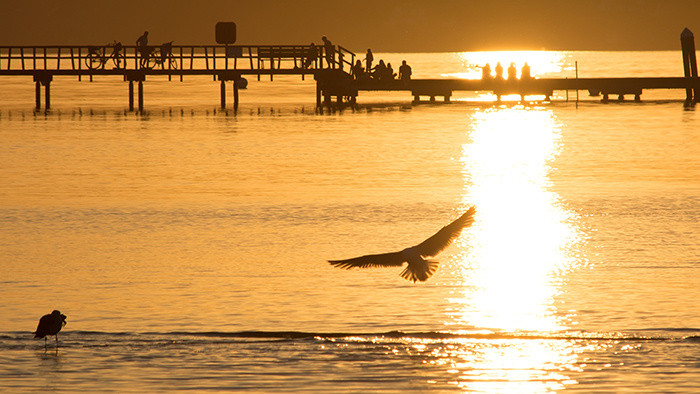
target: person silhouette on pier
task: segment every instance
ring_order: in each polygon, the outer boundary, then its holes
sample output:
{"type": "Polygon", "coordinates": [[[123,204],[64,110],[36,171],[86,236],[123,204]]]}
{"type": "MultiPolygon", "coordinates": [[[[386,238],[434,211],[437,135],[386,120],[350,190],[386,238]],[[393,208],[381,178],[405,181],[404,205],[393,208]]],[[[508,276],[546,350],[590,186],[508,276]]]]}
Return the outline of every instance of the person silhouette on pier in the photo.
{"type": "Polygon", "coordinates": [[[356,80],[361,80],[365,78],[365,72],[360,60],[358,59],[355,64],[351,67],[351,74],[354,78],[356,80]]]}
{"type": "Polygon", "coordinates": [[[335,48],[331,41],[326,38],[328,37],[324,36],[323,35],[322,40],[324,44],[324,49],[325,57],[329,67],[331,68],[335,68],[335,48]]]}
{"type": "Polygon", "coordinates": [[[393,80],[396,76],[396,72],[395,74],[392,66],[391,63],[387,63],[386,68],[386,79],[391,80],[393,80]]]}
{"type": "Polygon", "coordinates": [[[482,68],[482,80],[489,80],[492,78],[491,73],[491,67],[489,63],[486,63],[482,68]]]}
{"type": "Polygon", "coordinates": [[[527,62],[525,62],[521,70],[521,80],[531,79],[531,71],[530,67],[527,62]]]}
{"type": "Polygon", "coordinates": [[[402,64],[399,68],[399,74],[398,72],[399,78],[400,80],[405,82],[410,80],[411,79],[412,71],[411,67],[407,64],[406,60],[402,60],[402,64]]]}
{"type": "Polygon", "coordinates": [[[309,47],[307,51],[305,60],[303,66],[304,68],[308,68],[310,67],[312,63],[316,61],[318,57],[318,50],[315,44],[315,43],[312,42],[309,47]]]}
{"type": "Polygon", "coordinates": [[[148,48],[148,36],[149,32],[145,30],[144,34],[139,37],[136,42],[137,51],[138,51],[141,57],[140,60],[140,67],[144,67],[150,54],[150,50],[148,48]]]}
{"type": "Polygon", "coordinates": [[[383,60],[381,59],[380,59],[378,64],[374,67],[372,75],[375,79],[380,80],[384,79],[386,71],[386,66],[383,60]]]}
{"type": "Polygon", "coordinates": [[[508,80],[516,80],[517,78],[517,70],[515,66],[515,63],[511,63],[508,69],[508,80]]]}
{"type": "Polygon", "coordinates": [[[372,65],[374,58],[373,53],[372,55],[371,49],[368,48],[367,50],[365,59],[366,63],[366,71],[367,73],[371,73],[372,69],[372,65]]]}
{"type": "Polygon", "coordinates": [[[495,67],[495,78],[498,80],[503,80],[503,68],[500,62],[497,62],[497,64],[495,67]]]}

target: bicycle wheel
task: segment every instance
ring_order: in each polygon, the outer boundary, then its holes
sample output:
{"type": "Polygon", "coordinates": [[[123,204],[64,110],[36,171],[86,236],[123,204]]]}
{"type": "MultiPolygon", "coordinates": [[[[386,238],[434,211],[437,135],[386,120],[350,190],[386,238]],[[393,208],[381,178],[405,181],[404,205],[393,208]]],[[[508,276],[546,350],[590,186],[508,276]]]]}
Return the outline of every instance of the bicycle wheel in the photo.
{"type": "Polygon", "coordinates": [[[156,66],[157,62],[157,60],[153,54],[151,54],[146,58],[144,63],[143,64],[143,68],[150,70],[154,68],[156,66]]]}
{"type": "Polygon", "coordinates": [[[171,56],[170,55],[168,65],[169,69],[177,69],[178,67],[178,63],[175,57],[171,56]]]}
{"type": "Polygon", "coordinates": [[[122,53],[120,53],[115,56],[114,55],[112,59],[116,68],[118,69],[122,69],[126,68],[126,56],[122,53]]]}
{"type": "Polygon", "coordinates": [[[95,52],[90,52],[92,53],[89,53],[85,61],[86,64],[89,69],[97,69],[102,67],[103,65],[101,55],[95,52]]]}

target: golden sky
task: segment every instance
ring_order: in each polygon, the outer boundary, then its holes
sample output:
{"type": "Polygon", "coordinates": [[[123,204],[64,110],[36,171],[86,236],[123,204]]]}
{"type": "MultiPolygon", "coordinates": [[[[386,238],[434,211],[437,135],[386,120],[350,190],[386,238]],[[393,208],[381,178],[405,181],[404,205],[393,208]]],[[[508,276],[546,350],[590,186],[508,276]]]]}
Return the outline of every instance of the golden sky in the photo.
{"type": "Polygon", "coordinates": [[[300,44],[319,41],[324,33],[335,43],[356,51],[371,47],[376,51],[423,52],[520,49],[625,50],[656,49],[679,49],[679,33],[686,27],[700,32],[700,0],[505,0],[501,1],[443,0],[353,0],[341,1],[300,0],[296,1],[268,0],[124,0],[120,1],[54,0],[3,0],[0,9],[0,45],[78,45],[102,44],[116,40],[131,45],[145,29],[150,31],[151,42],[158,43],[174,40],[176,44],[214,44],[214,24],[219,21],[234,21],[238,27],[238,44],[300,44]]]}

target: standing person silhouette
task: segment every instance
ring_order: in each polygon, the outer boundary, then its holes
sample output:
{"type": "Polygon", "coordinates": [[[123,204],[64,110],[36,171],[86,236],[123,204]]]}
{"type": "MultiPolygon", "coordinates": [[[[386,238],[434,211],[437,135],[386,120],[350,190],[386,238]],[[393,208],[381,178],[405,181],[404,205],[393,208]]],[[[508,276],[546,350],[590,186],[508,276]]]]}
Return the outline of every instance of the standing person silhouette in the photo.
{"type": "Polygon", "coordinates": [[[142,67],[145,65],[149,55],[150,55],[150,51],[148,49],[148,36],[149,32],[145,30],[144,34],[139,37],[136,42],[137,51],[138,51],[141,57],[140,59],[139,66],[142,67]]]}
{"type": "Polygon", "coordinates": [[[326,36],[322,36],[322,40],[324,44],[324,51],[326,60],[330,68],[335,68],[335,60],[334,62],[335,54],[335,48],[331,42],[332,41],[328,40],[326,36]]]}
{"type": "Polygon", "coordinates": [[[369,73],[372,71],[372,65],[374,58],[370,48],[367,49],[365,60],[366,62],[366,72],[369,73]]]}
{"type": "Polygon", "coordinates": [[[410,66],[407,64],[406,60],[402,60],[402,64],[399,68],[399,79],[403,81],[407,81],[410,80],[412,74],[412,70],[410,66]]]}

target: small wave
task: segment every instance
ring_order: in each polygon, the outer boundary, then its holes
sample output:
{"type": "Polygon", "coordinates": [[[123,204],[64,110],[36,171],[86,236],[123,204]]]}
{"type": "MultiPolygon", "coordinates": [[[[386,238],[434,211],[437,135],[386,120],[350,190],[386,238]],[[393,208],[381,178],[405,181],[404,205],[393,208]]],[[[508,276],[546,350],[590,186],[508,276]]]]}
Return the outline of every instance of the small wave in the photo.
{"type": "Polygon", "coordinates": [[[507,339],[542,340],[618,340],[641,341],[661,341],[673,339],[668,337],[628,334],[616,332],[608,333],[568,332],[560,333],[510,333],[488,332],[475,332],[461,333],[432,331],[426,332],[415,332],[393,331],[374,333],[326,332],[280,331],[199,332],[176,331],[167,333],[152,333],[150,334],[183,336],[233,338],[268,339],[285,339],[289,340],[308,339],[349,339],[353,338],[364,339],[374,339],[378,338],[393,339],[451,340],[470,339],[488,339],[492,340],[507,339]]]}
{"type": "Polygon", "coordinates": [[[641,333],[661,332],[680,333],[700,333],[700,328],[682,327],[662,327],[660,328],[651,328],[631,329],[626,331],[630,332],[641,333]]]}
{"type": "MultiPolygon", "coordinates": [[[[189,339],[200,338],[210,338],[250,340],[286,341],[293,340],[320,340],[358,342],[384,340],[395,341],[412,340],[443,341],[476,340],[531,340],[604,341],[658,341],[679,340],[698,341],[699,335],[682,336],[678,335],[660,335],[660,332],[692,333],[700,331],[696,329],[674,329],[665,329],[630,330],[623,332],[597,332],[575,331],[546,333],[536,332],[493,332],[489,331],[455,332],[430,331],[424,332],[389,331],[385,332],[318,332],[296,331],[261,331],[255,330],[230,332],[222,331],[181,331],[159,332],[114,332],[92,331],[62,331],[61,336],[68,339],[75,340],[81,337],[87,338],[108,337],[114,340],[139,341],[147,342],[155,340],[182,340],[184,336],[189,339]]],[[[12,340],[30,338],[32,333],[26,332],[0,333],[0,339],[12,340]]]]}

